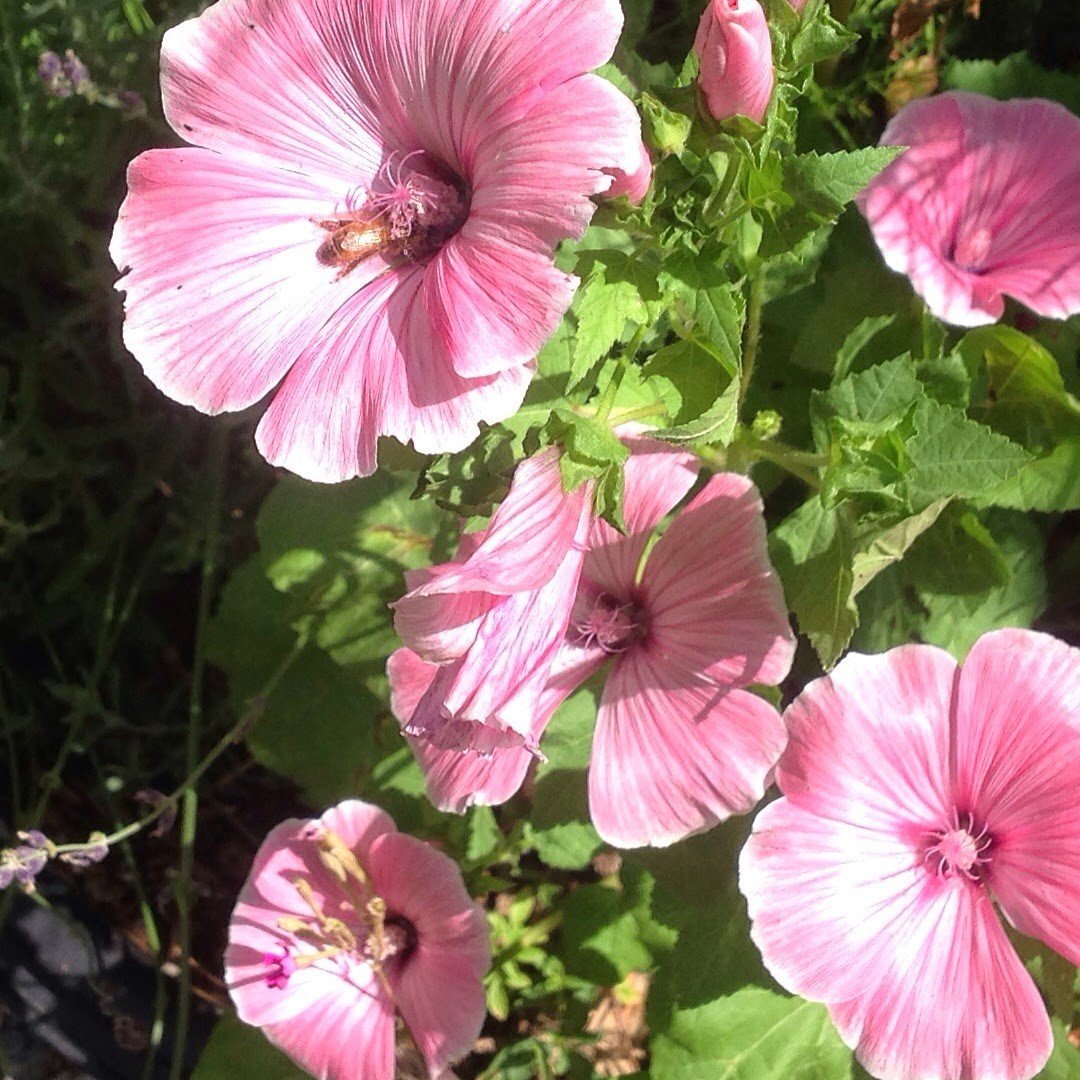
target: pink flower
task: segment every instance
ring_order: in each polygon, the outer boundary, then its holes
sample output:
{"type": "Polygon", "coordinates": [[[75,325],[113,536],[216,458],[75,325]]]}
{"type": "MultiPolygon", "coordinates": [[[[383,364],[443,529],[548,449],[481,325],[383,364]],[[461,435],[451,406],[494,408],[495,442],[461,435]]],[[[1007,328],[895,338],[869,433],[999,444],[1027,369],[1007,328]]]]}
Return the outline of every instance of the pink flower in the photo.
{"type": "Polygon", "coordinates": [[[947,653],[927,645],[906,645],[879,656],[848,655],[829,676],[810,684],[785,714],[791,738],[775,774],[784,797],[761,811],[741,858],[740,885],[749,902],[755,940],[771,973],[790,991],[827,1004],[840,1033],[872,1074],[885,1080],[1024,1080],[1039,1071],[1051,1051],[1051,1030],[1039,993],[997,919],[995,903],[1022,933],[1042,940],[1075,964],[1080,958],[1080,652],[1038,632],[1005,630],[984,635],[960,668],[947,653]]]}
{"type": "Polygon", "coordinates": [[[379,435],[391,435],[425,452],[460,451],[476,436],[479,421],[499,421],[518,409],[537,353],[569,305],[577,280],[555,268],[552,255],[559,241],[581,235],[614,174],[640,169],[640,124],[630,101],[590,69],[609,59],[623,23],[618,0],[363,0],[220,0],[200,16],[167,32],[161,55],[166,117],[190,148],[149,151],[133,161],[111,248],[126,293],[125,341],[152,380],[169,396],[209,413],[244,409],[272,393],[255,438],[266,459],[312,479],[334,481],[373,471],[379,435]]]}
{"type": "Polygon", "coordinates": [[[960,327],[992,323],[1003,316],[1005,295],[1012,296],[1043,316],[1063,318],[1080,311],[1080,124],[1080,120],[1060,104],[1041,100],[997,101],[981,95],[956,91],[909,103],[886,127],[881,144],[909,146],[857,199],[889,268],[906,274],[933,314],[960,327]]]}
{"type": "Polygon", "coordinates": [[[406,730],[437,747],[459,749],[465,745],[485,753],[500,745],[535,751],[534,719],[568,623],[582,564],[590,520],[591,488],[585,484],[571,494],[564,493],[557,451],[549,449],[519,464],[509,494],[483,532],[465,535],[455,561],[406,575],[409,592],[395,604],[395,626],[406,645],[421,658],[439,666],[410,711],[406,730]]]}
{"type": "Polygon", "coordinates": [[[699,61],[699,84],[709,112],[716,121],[742,114],[759,123],[763,121],[770,101],[775,80],[770,36],[764,12],[758,0],[711,0],[701,18],[693,47],[699,61]]]}
{"type": "Polygon", "coordinates": [[[392,1080],[395,1075],[395,1011],[434,1077],[472,1048],[486,1014],[482,978],[490,963],[485,913],[468,896],[454,862],[425,843],[397,832],[391,819],[376,806],[347,800],[314,821],[287,820],[272,831],[259,850],[232,917],[225,961],[226,982],[241,1020],[258,1027],[301,1067],[322,1080],[392,1080]]]}
{"type": "Polygon", "coordinates": [[[653,170],[651,156],[643,141],[639,149],[639,165],[631,172],[615,171],[612,183],[606,194],[609,199],[625,195],[633,205],[638,205],[643,201],[651,185],[653,170]]]}
{"type": "MultiPolygon", "coordinates": [[[[732,473],[714,476],[651,546],[653,533],[694,484],[697,472],[691,456],[636,437],[627,441],[634,452],[626,467],[625,514],[630,534],[624,538],[603,522],[594,520],[571,618],[532,717],[531,740],[537,743],[558,704],[595,671],[609,665],[594,738],[588,780],[591,816],[601,837],[618,846],[664,845],[749,809],[760,799],[786,738],[778,712],[743,686],[780,681],[789,668],[794,646],[780,589],[768,562],[760,500],[750,480],[732,473]]],[[[442,749],[420,740],[413,744],[427,775],[430,796],[440,808],[459,811],[471,803],[497,803],[509,798],[522,783],[529,761],[521,749],[476,744],[465,750],[442,749]]],[[[414,700],[434,686],[439,673],[409,650],[399,650],[390,661],[395,714],[408,725],[414,700]]]]}

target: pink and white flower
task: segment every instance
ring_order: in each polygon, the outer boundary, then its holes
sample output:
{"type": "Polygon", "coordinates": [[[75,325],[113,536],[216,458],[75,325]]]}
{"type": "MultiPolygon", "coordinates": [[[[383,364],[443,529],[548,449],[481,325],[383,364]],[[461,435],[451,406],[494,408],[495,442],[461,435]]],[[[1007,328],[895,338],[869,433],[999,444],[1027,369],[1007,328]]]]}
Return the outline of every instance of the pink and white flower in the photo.
{"type": "Polygon", "coordinates": [[[339,804],[314,821],[287,820],[272,831],[261,846],[233,913],[225,962],[226,983],[241,1020],[258,1027],[301,1067],[320,1080],[394,1080],[397,1016],[432,1076],[442,1076],[449,1065],[469,1052],[479,1033],[486,1011],[482,979],[490,964],[486,916],[468,896],[454,861],[423,842],[398,832],[388,815],[376,807],[354,800],[339,804]]]}
{"type": "Polygon", "coordinates": [[[722,120],[738,115],[743,115],[759,123],[763,121],[769,105],[775,81],[771,39],[765,14],[758,0],[710,0],[700,20],[693,48],[699,60],[698,84],[704,97],[708,111],[714,119],[722,120]]]}
{"type": "MultiPolygon", "coordinates": [[[[623,506],[630,535],[622,536],[601,520],[593,521],[574,603],[547,681],[532,713],[531,741],[535,746],[560,702],[594,673],[608,666],[587,779],[591,816],[602,838],[618,846],[665,845],[755,806],[786,741],[778,712],[744,687],[751,683],[777,684],[790,667],[794,644],[778,582],[768,562],[760,498],[748,478],[734,474],[716,475],[675,517],[657,541],[654,534],[696,481],[697,469],[692,456],[644,439],[632,438],[623,506]]],[[[530,759],[521,748],[500,748],[476,741],[463,750],[438,748],[420,739],[413,744],[427,777],[430,797],[443,809],[460,811],[470,804],[504,802],[522,784],[530,759]]],[[[440,667],[405,648],[394,654],[389,665],[396,714],[410,731],[413,703],[439,679],[440,667]]]]}
{"type": "Polygon", "coordinates": [[[740,860],[740,885],[748,900],[755,941],[775,979],[791,991],[826,1004],[842,1036],[872,1074],[885,1080],[1026,1080],[1041,1069],[1052,1049],[1051,1029],[1039,993],[999,922],[995,903],[1018,930],[1044,942],[1074,964],[1080,958],[1080,652],[1046,635],[1024,630],[1001,630],[979,638],[962,666],[940,648],[910,644],[877,656],[850,654],[828,676],[810,684],[784,714],[791,739],[775,773],[783,798],[762,810],[740,860]]]}
{"type": "Polygon", "coordinates": [[[1003,317],[1005,295],[1017,299],[1038,314],[1061,319],[1080,311],[1080,124],[1080,119],[1058,103],[1036,99],[998,101],[973,93],[954,91],[909,103],[887,125],[880,143],[909,147],[873,181],[857,199],[889,268],[908,275],[914,288],[934,314],[953,325],[970,326],[992,323],[1003,317]]]}
{"type": "MultiPolygon", "coordinates": [[[[409,592],[395,604],[395,627],[409,649],[435,666],[422,693],[411,683],[406,731],[434,747],[457,750],[467,747],[486,754],[498,747],[524,748],[525,755],[536,752],[535,719],[568,623],[580,575],[590,520],[591,488],[585,484],[571,494],[564,493],[557,450],[549,449],[518,464],[510,491],[484,532],[464,535],[455,561],[406,575],[409,592]]],[[[398,662],[391,658],[391,677],[398,662]]]]}
{"type": "Polygon", "coordinates": [[[162,50],[162,92],[167,119],[190,148],[149,151],[133,161],[111,248],[126,297],[125,341],[153,382],[172,398],[208,413],[241,410],[272,394],[256,435],[265,458],[313,480],[334,481],[374,471],[378,436],[391,435],[426,453],[459,451],[475,438],[479,423],[503,420],[518,408],[532,373],[535,356],[568,307],[577,280],[554,267],[553,252],[561,240],[581,236],[594,211],[592,197],[606,191],[618,174],[641,179],[640,123],[631,102],[591,70],[610,58],[623,22],[618,0],[219,0],[202,14],[166,33],[162,50]]]}

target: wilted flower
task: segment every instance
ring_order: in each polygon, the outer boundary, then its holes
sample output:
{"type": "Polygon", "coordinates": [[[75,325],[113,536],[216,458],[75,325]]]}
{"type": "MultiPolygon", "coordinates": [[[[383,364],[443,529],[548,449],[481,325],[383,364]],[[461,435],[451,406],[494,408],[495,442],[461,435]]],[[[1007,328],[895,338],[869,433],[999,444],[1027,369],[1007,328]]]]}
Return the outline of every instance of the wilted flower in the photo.
{"type": "Polygon", "coordinates": [[[636,177],[641,167],[640,122],[630,101],[591,69],[610,59],[623,22],[618,0],[558,0],[508,5],[499,0],[221,0],[198,17],[167,32],[161,49],[165,115],[191,148],[150,151],[133,161],[111,249],[126,293],[125,341],[153,381],[170,397],[210,413],[243,409],[273,393],[255,438],[267,459],[311,479],[335,481],[374,470],[378,435],[392,435],[427,453],[462,450],[475,437],[480,421],[499,421],[516,411],[532,374],[534,358],[566,310],[578,282],[554,266],[555,245],[583,233],[595,208],[591,197],[607,190],[618,172],[636,177]]]}
{"type": "Polygon", "coordinates": [[[772,975],[790,991],[825,1003],[843,1038],[873,1075],[889,1080],[1026,1080],[1041,1069],[1052,1049],[1051,1029],[1040,995],[997,918],[995,904],[1020,932],[1043,941],[1075,965],[1080,961],[1080,652],[1042,633],[1006,629],[982,636],[961,666],[940,648],[906,645],[877,656],[850,654],[827,676],[810,684],[784,714],[791,739],[775,773],[784,797],[761,810],[741,858],[740,881],[753,922],[752,934],[772,975]]]}
{"type": "Polygon", "coordinates": [[[470,747],[486,752],[497,746],[536,748],[534,730],[539,704],[567,627],[581,570],[591,514],[591,487],[584,485],[570,495],[563,491],[558,452],[550,448],[518,465],[509,494],[496,511],[486,531],[465,535],[454,562],[407,574],[408,593],[395,604],[395,628],[416,655],[439,666],[430,684],[409,711],[407,731],[440,748],[470,747]]]}
{"type": "MultiPolygon", "coordinates": [[[[789,670],[794,644],[781,591],[767,557],[760,499],[749,479],[735,474],[718,474],[677,514],[654,545],[654,533],[695,482],[697,469],[692,456],[635,437],[625,475],[624,512],[630,535],[623,537],[601,520],[592,524],[578,590],[562,644],[533,713],[531,735],[537,741],[559,703],[593,673],[610,664],[599,710],[588,775],[590,813],[600,836],[617,846],[664,845],[754,807],[786,740],[778,712],[763,699],[743,688],[752,683],[777,684],[789,670]]],[[[519,788],[529,762],[521,750],[479,746],[465,752],[439,749],[420,740],[413,745],[427,776],[429,795],[440,808],[460,811],[470,804],[502,802],[519,788]]],[[[408,726],[414,702],[434,688],[441,670],[404,648],[393,655],[389,664],[395,714],[408,726]]]]}
{"type": "Polygon", "coordinates": [[[914,288],[937,317],[962,327],[991,323],[1001,318],[1007,294],[1041,315],[1062,318],[1080,311],[1080,135],[1080,120],[1061,104],[1035,99],[1000,102],[978,94],[954,91],[908,103],[887,125],[880,143],[908,147],[857,199],[889,268],[908,275],[914,288]]]}
{"type": "Polygon", "coordinates": [[[396,1015],[434,1077],[471,1049],[486,1015],[482,979],[491,961],[483,910],[468,897],[454,861],[423,842],[397,832],[391,819],[377,807],[350,800],[327,811],[316,821],[287,820],[271,832],[259,850],[232,917],[225,963],[227,984],[241,1020],[258,1027],[302,1068],[323,1080],[394,1080],[396,1015]]]}
{"type": "Polygon", "coordinates": [[[759,123],[765,118],[775,81],[771,40],[765,14],[758,0],[711,0],[701,18],[693,47],[699,61],[698,83],[710,114],[718,121],[742,114],[759,123]]]}

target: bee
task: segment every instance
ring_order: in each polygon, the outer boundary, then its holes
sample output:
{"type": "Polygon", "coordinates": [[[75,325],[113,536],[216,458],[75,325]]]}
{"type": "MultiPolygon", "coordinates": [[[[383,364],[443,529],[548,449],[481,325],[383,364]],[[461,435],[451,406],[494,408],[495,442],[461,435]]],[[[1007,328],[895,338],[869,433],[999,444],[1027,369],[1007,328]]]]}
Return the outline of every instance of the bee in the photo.
{"type": "Polygon", "coordinates": [[[319,247],[315,256],[322,265],[339,267],[335,280],[340,280],[358,266],[368,256],[388,250],[392,245],[391,229],[380,215],[370,216],[357,213],[347,217],[318,220],[313,222],[328,234],[319,247]]]}

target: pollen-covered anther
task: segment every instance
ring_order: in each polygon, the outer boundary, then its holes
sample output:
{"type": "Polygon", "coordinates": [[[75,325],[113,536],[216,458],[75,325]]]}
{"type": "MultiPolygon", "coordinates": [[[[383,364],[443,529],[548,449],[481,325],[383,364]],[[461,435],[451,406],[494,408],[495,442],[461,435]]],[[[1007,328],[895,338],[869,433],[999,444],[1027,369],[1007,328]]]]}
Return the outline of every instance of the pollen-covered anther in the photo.
{"type": "Polygon", "coordinates": [[[607,653],[621,653],[642,638],[645,632],[645,617],[639,606],[632,602],[622,603],[606,594],[602,594],[594,598],[584,612],[574,614],[574,628],[581,643],[587,646],[597,646],[607,653]]]}
{"type": "Polygon", "coordinates": [[[927,835],[930,841],[923,857],[934,866],[939,877],[948,877],[959,873],[974,881],[979,880],[986,864],[990,861],[989,856],[992,840],[985,826],[977,832],[973,816],[968,813],[966,826],[962,824],[958,813],[954,813],[952,828],[935,831],[927,835]]]}

